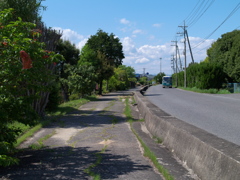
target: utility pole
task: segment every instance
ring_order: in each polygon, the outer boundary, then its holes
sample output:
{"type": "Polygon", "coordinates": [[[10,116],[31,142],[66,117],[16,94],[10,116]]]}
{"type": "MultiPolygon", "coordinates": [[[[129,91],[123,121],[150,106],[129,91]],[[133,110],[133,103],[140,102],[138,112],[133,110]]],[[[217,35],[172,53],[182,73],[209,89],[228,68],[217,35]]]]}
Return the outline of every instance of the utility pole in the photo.
{"type": "Polygon", "coordinates": [[[171,63],[172,66],[171,66],[173,70],[173,74],[175,74],[175,62],[174,55],[170,55],[172,56],[171,63]]]}
{"type": "Polygon", "coordinates": [[[178,66],[177,59],[178,61],[177,54],[177,41],[171,41],[175,43],[176,44],[171,46],[175,46],[175,50],[176,52],[175,56],[175,60],[176,70],[175,68],[176,72],[176,88],[178,85],[178,66]]]}
{"type": "Polygon", "coordinates": [[[192,60],[192,63],[194,63],[194,61],[191,47],[190,42],[188,37],[188,33],[186,29],[185,31],[187,38],[190,52],[192,60]]]}
{"type": "Polygon", "coordinates": [[[179,50],[178,46],[177,45],[178,56],[180,67],[179,72],[183,70],[182,65],[182,63],[179,50]]]}
{"type": "Polygon", "coordinates": [[[185,58],[184,62],[185,60],[184,64],[185,68],[184,66],[184,85],[185,89],[187,86],[187,82],[185,81],[187,81],[186,68],[187,64],[186,66],[186,60],[187,62],[186,57],[186,27],[188,26],[185,26],[185,20],[184,22],[184,26],[180,26],[178,27],[182,27],[184,32],[183,35],[184,33],[184,58],[185,56],[184,60],[185,58]]]}

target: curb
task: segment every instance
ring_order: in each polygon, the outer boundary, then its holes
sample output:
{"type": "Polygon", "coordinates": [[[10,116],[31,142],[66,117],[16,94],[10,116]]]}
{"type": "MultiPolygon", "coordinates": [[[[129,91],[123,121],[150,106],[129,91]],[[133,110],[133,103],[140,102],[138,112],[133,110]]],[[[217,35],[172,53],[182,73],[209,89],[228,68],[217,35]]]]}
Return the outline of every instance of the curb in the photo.
{"type": "Polygon", "coordinates": [[[153,104],[148,101],[140,92],[136,91],[134,93],[134,97],[137,103],[137,106],[141,115],[145,120],[145,124],[149,132],[154,136],[159,137],[163,140],[163,144],[179,158],[183,162],[198,175],[199,178],[203,180],[220,180],[238,180],[240,176],[240,146],[237,145],[215,136],[201,129],[184,122],[170,115],[163,111],[153,104]]]}

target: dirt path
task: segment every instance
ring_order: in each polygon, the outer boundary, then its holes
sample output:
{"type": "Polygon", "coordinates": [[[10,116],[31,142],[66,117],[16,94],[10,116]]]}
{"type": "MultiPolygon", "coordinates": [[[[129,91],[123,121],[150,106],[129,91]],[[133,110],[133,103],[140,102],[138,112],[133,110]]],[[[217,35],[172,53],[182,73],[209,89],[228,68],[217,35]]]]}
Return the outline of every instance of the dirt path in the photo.
{"type": "Polygon", "coordinates": [[[59,122],[48,127],[42,129],[20,146],[27,149],[18,154],[21,161],[19,165],[13,167],[0,170],[0,176],[3,179],[17,179],[15,180],[26,179],[93,179],[93,177],[98,177],[102,179],[152,179],[162,179],[160,174],[156,173],[147,159],[143,157],[139,144],[135,136],[131,131],[127,122],[123,114],[124,106],[124,97],[131,92],[124,92],[112,93],[102,97],[98,101],[90,102],[80,107],[78,111],[73,112],[61,118],[59,122]],[[28,147],[35,147],[35,150],[28,147]]]}

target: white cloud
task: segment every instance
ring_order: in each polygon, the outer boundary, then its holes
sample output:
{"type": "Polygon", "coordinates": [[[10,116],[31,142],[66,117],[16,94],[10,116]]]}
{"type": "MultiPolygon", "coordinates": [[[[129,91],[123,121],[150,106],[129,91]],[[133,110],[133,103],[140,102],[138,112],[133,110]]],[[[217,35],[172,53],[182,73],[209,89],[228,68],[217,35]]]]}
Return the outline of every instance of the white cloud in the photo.
{"type": "Polygon", "coordinates": [[[134,62],[137,64],[138,63],[145,63],[150,61],[150,60],[144,57],[142,58],[138,59],[134,62]]]}
{"type": "Polygon", "coordinates": [[[136,50],[135,45],[133,41],[130,37],[126,37],[121,40],[123,47],[123,51],[127,54],[132,54],[136,53],[136,50]]]}
{"type": "Polygon", "coordinates": [[[154,40],[155,38],[155,36],[154,35],[150,35],[149,38],[149,40],[154,40]]]}
{"type": "MultiPolygon", "coordinates": [[[[161,68],[163,73],[164,72],[169,75],[172,73],[171,64],[171,55],[176,53],[175,52],[175,47],[171,46],[172,42],[168,42],[164,44],[158,45],[150,45],[148,44],[137,47],[133,39],[129,37],[126,37],[121,40],[122,41],[123,49],[125,55],[125,59],[123,59],[123,64],[128,66],[132,66],[136,71],[136,73],[143,73],[143,69],[144,69],[151,74],[155,74],[159,73],[160,69],[160,57],[162,58],[161,62],[162,66],[161,68]]],[[[204,43],[194,49],[193,50],[193,54],[195,62],[200,62],[200,61],[205,59],[206,57],[206,49],[205,49],[201,51],[202,48],[209,46],[212,44],[213,40],[209,39],[209,40],[204,41],[204,43]]],[[[196,37],[189,37],[190,42],[192,47],[196,46],[197,44],[203,40],[203,39],[196,37]]],[[[180,51],[181,58],[182,64],[184,59],[183,52],[183,48],[184,44],[179,41],[178,44],[180,51]]],[[[187,49],[187,66],[191,61],[191,57],[188,48],[187,49]]]]}
{"type": "Polygon", "coordinates": [[[124,18],[123,17],[120,21],[121,24],[130,24],[130,21],[124,18]]]}
{"type": "Polygon", "coordinates": [[[138,49],[138,53],[152,59],[161,57],[162,56],[173,53],[173,49],[172,47],[167,45],[167,44],[163,45],[158,45],[154,46],[150,45],[144,45],[139,48],[138,49]]]}
{"type": "Polygon", "coordinates": [[[142,30],[138,29],[135,30],[131,33],[136,34],[142,34],[144,32],[142,30]]]}
{"type": "Polygon", "coordinates": [[[64,40],[68,40],[75,44],[76,44],[80,41],[84,39],[84,36],[80,34],[77,33],[77,32],[70,29],[64,29],[60,27],[54,27],[53,29],[57,30],[61,32],[62,32],[62,37],[60,37],[64,40]]]}
{"type": "Polygon", "coordinates": [[[89,38],[86,38],[84,39],[78,43],[76,45],[77,48],[81,50],[82,48],[86,43],[88,39],[89,38]]]}
{"type": "Polygon", "coordinates": [[[158,28],[161,27],[161,24],[155,23],[157,24],[153,24],[153,28],[154,27],[158,28]]]}
{"type": "MultiPolygon", "coordinates": [[[[133,36],[139,33],[143,33],[143,31],[139,29],[134,30],[136,31],[129,31],[132,32],[132,36],[128,37],[120,38],[123,46],[123,50],[125,57],[123,60],[123,64],[128,66],[132,66],[136,71],[136,73],[143,73],[143,69],[144,69],[151,74],[155,74],[159,73],[160,69],[160,56],[162,59],[162,72],[165,72],[167,74],[172,74],[171,65],[171,55],[175,53],[175,48],[170,41],[163,44],[157,45],[153,45],[147,44],[139,46],[136,45],[133,36]]],[[[189,37],[190,42],[192,47],[196,47],[192,49],[195,62],[199,62],[206,58],[206,48],[210,47],[214,40],[210,39],[204,40],[198,37],[189,37]],[[203,42],[200,44],[198,43],[203,42]]],[[[57,27],[53,29],[60,30],[63,34],[62,39],[68,40],[75,44],[77,48],[81,49],[86,43],[89,37],[82,35],[70,29],[64,29],[57,27]]],[[[184,61],[183,50],[183,40],[179,40],[178,45],[180,50],[181,60],[184,61]]],[[[191,58],[187,45],[187,64],[191,63],[191,58]]],[[[122,23],[130,23],[127,19],[122,19],[122,23]]]]}

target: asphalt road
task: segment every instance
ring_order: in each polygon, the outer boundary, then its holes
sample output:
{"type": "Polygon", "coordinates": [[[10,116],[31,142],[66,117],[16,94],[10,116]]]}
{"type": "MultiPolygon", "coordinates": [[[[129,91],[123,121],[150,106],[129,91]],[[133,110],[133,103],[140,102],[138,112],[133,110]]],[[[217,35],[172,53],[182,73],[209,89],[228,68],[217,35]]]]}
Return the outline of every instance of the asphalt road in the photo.
{"type": "Polygon", "coordinates": [[[158,86],[153,86],[148,89],[145,94],[149,101],[156,105],[161,109],[175,117],[195,126],[207,131],[219,137],[234,143],[240,145],[240,94],[233,94],[217,95],[196,93],[174,88],[164,88],[160,85],[156,85],[158,86]]]}

